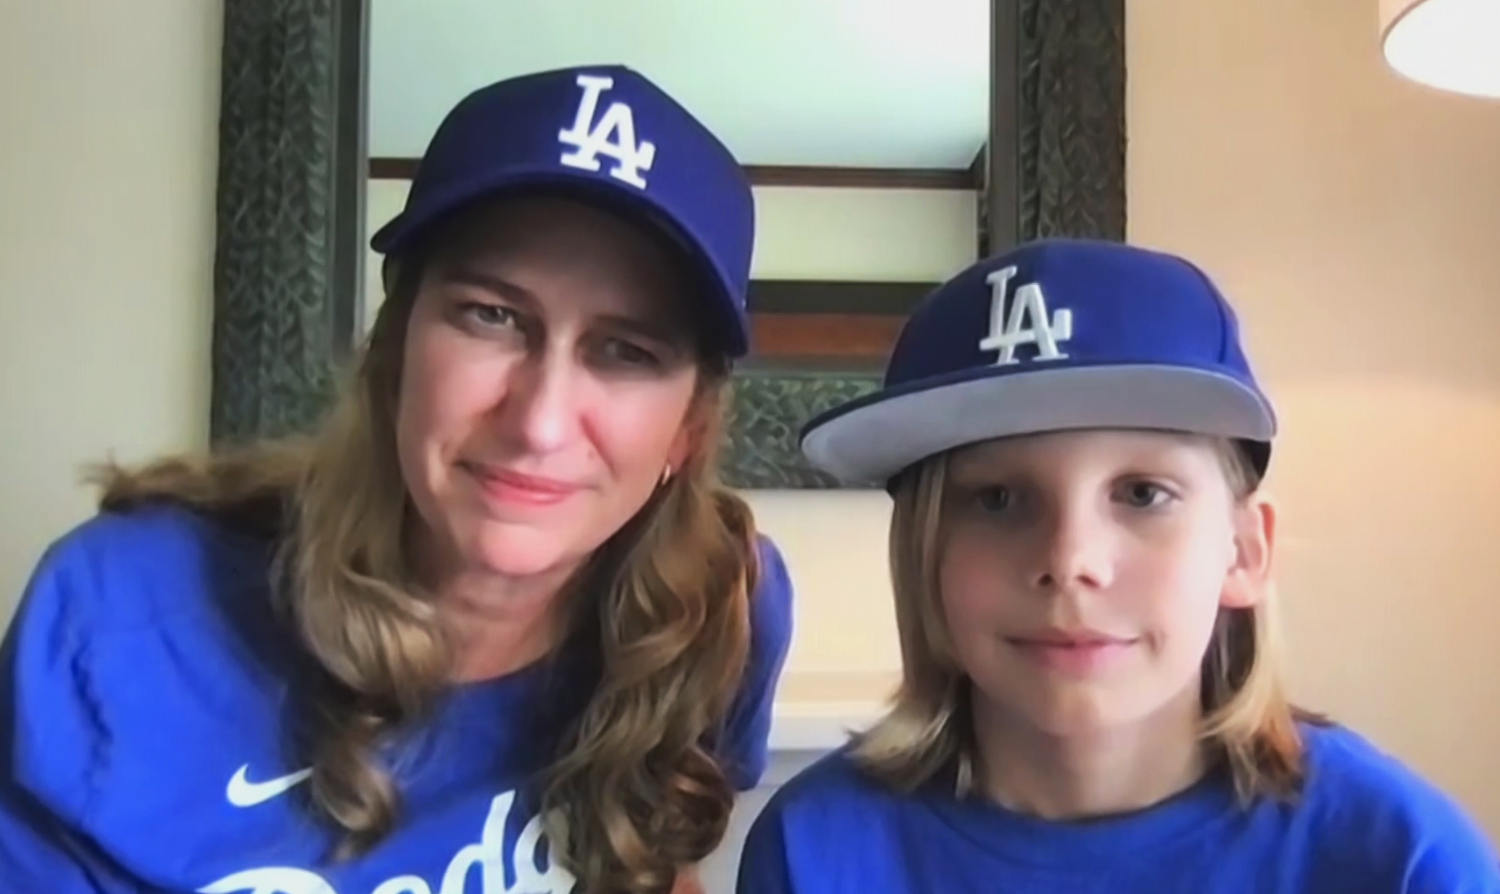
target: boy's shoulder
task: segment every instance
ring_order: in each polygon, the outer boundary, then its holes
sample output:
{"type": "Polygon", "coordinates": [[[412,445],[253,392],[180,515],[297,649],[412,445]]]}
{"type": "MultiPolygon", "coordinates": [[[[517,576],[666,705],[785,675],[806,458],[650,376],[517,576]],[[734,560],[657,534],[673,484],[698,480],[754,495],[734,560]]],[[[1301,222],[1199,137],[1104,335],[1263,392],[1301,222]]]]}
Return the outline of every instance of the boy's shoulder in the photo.
{"type": "Polygon", "coordinates": [[[1441,815],[1451,803],[1447,796],[1401,761],[1355,731],[1341,725],[1304,723],[1300,726],[1306,755],[1307,781],[1304,794],[1312,806],[1343,804],[1395,814],[1419,815],[1434,808],[1441,815]]]}
{"type": "Polygon", "coordinates": [[[795,825],[818,824],[825,827],[847,821],[866,822],[883,813],[909,807],[912,799],[874,776],[860,765],[854,754],[854,745],[848,744],[824,755],[797,773],[775,792],[760,815],[760,820],[795,825]]]}
{"type": "Polygon", "coordinates": [[[1344,856],[1367,866],[1385,865],[1389,873],[1407,879],[1407,890],[1500,891],[1500,862],[1488,840],[1471,817],[1452,798],[1403,763],[1354,731],[1337,725],[1303,725],[1308,775],[1301,802],[1321,847],[1350,852],[1344,856]]]}

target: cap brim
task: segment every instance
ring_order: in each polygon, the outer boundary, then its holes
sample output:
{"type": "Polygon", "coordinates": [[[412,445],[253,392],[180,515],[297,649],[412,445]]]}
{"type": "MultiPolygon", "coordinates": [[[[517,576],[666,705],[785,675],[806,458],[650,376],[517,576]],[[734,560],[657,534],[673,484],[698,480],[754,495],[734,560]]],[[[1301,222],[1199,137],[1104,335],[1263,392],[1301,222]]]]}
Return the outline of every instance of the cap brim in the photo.
{"type": "Polygon", "coordinates": [[[1277,427],[1271,405],[1254,389],[1227,374],[1173,366],[1113,364],[1027,371],[1024,375],[1008,374],[1000,367],[914,383],[872,394],[820,415],[805,426],[800,444],[811,463],[849,484],[880,486],[914,462],[957,447],[1000,437],[1084,428],[1117,428],[1180,431],[1269,443],[1277,427]]]}
{"type": "Polygon", "coordinates": [[[483,181],[471,181],[430,196],[417,207],[409,206],[375,233],[369,242],[372,249],[385,255],[400,254],[434,225],[477,201],[510,194],[552,193],[592,202],[639,220],[663,234],[687,259],[693,272],[713,293],[709,304],[711,325],[719,329],[723,347],[731,357],[740,357],[748,350],[747,321],[743,309],[743,296],[737,296],[728,276],[705,245],[680,223],[676,211],[634,188],[582,172],[575,175],[552,168],[512,169],[483,181]]]}

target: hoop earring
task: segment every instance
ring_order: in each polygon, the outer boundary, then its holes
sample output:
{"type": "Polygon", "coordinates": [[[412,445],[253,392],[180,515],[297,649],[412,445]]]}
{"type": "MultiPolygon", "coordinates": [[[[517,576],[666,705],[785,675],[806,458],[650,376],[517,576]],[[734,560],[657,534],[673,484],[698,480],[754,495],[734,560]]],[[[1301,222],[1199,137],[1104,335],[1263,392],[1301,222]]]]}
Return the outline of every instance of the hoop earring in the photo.
{"type": "Polygon", "coordinates": [[[664,487],[670,480],[673,474],[673,470],[670,464],[666,464],[663,468],[658,484],[658,487],[664,487]]]}

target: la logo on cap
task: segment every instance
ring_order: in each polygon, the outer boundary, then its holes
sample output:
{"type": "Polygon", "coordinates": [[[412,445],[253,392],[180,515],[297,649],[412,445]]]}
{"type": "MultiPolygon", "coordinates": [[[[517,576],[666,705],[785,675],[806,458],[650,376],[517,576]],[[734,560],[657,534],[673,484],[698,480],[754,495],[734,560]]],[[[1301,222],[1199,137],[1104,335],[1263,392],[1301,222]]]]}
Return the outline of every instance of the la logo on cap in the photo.
{"type": "Polygon", "coordinates": [[[1072,314],[1070,309],[1058,309],[1049,319],[1046,300],[1039,283],[1032,282],[1019,285],[1015,290],[1007,312],[1007,286],[1019,269],[1012,265],[991,273],[985,278],[992,290],[992,297],[989,332],[979,343],[980,351],[999,351],[995,365],[1010,365],[1020,362],[1015,356],[1015,349],[1024,343],[1037,345],[1036,360],[1056,360],[1068,358],[1059,345],[1072,337],[1072,314]]]}
{"type": "Polygon", "coordinates": [[[648,141],[637,142],[632,108],[624,102],[611,102],[602,115],[595,120],[601,94],[613,88],[613,77],[579,74],[576,81],[583,91],[572,127],[559,132],[559,142],[574,149],[563,153],[559,160],[563,165],[596,172],[601,168],[600,155],[613,159],[615,163],[608,173],[613,177],[641,189],[647,186],[639,171],[651,169],[656,146],[648,141]]]}

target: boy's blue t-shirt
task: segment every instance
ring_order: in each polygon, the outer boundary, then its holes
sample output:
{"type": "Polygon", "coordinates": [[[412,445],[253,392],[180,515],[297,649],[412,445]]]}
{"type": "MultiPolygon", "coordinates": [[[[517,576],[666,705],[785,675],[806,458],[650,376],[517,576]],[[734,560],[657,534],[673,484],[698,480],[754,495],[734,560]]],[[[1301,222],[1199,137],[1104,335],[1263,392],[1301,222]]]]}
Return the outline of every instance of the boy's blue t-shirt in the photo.
{"type": "MultiPolygon", "coordinates": [[[[456,687],[428,722],[390,743],[381,753],[399,787],[402,809],[395,831],[366,855],[346,862],[328,860],[336,837],[303,806],[305,775],[289,744],[301,662],[293,635],[276,621],[268,588],[269,546],[181,508],[158,505],[124,514],[102,514],[56,543],[38,566],[0,652],[0,892],[215,892],[219,894],[566,894],[576,887],[568,873],[548,859],[531,778],[555,755],[556,739],[588,695],[592,662],[566,653],[499,679],[456,687]]],[[[774,686],[789,642],[791,586],[776,547],[761,540],[759,588],[752,598],[752,644],[746,676],[719,747],[733,782],[752,787],[764,768],[774,686]]]]}
{"type": "Polygon", "coordinates": [[[1246,808],[1237,805],[1228,774],[1219,770],[1172,799],[1137,813],[1077,823],[1047,822],[1008,811],[986,801],[955,799],[951,785],[935,782],[908,796],[898,795],[859,770],[841,749],[808,768],[780,789],[754,824],[740,863],[740,894],[913,894],[917,892],[1033,894],[1158,894],[1173,892],[1417,894],[1500,893],[1500,871],[1494,851],[1472,822],[1444,795],[1360,737],[1344,728],[1304,726],[1308,765],[1307,785],[1298,803],[1261,800],[1246,808]]]}

